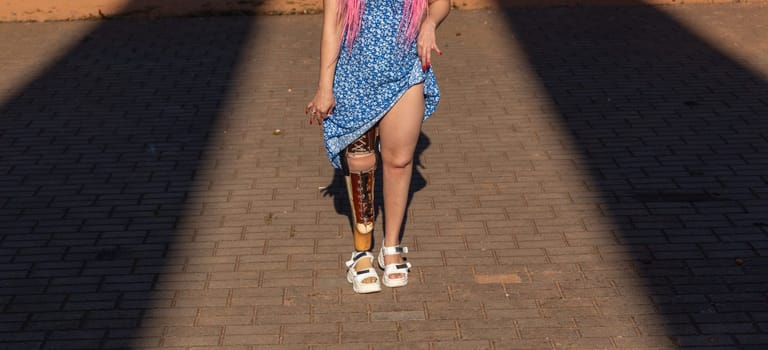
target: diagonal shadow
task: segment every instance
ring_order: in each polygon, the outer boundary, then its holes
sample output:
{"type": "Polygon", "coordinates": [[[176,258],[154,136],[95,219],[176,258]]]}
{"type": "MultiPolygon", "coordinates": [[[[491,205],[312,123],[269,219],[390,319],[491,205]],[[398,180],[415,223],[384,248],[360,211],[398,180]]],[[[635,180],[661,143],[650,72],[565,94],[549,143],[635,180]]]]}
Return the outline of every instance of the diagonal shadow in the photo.
{"type": "Polygon", "coordinates": [[[185,211],[185,203],[227,97],[244,43],[253,35],[254,18],[232,17],[203,19],[119,20],[102,22],[0,109],[0,315],[0,341],[3,349],[70,349],[133,348],[142,317],[152,307],[155,282],[167,263],[166,253],[177,238],[177,224],[185,211]]]}
{"type": "Polygon", "coordinates": [[[765,299],[768,288],[768,262],[766,256],[768,204],[768,165],[764,153],[768,145],[768,82],[711,45],[660,10],[651,6],[615,7],[504,9],[509,31],[522,48],[584,160],[614,226],[616,238],[623,246],[666,325],[666,335],[672,336],[680,347],[727,345],[745,348],[762,340],[750,337],[761,331],[757,324],[768,309],[765,299]]]}

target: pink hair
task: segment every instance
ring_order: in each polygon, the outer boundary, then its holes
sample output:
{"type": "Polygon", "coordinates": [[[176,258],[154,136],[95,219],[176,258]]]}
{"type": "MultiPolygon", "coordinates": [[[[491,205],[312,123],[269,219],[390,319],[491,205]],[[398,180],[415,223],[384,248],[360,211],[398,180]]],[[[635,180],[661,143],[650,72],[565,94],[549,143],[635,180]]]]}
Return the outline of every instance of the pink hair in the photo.
{"type": "MultiPolygon", "coordinates": [[[[428,8],[428,0],[404,0],[403,15],[398,32],[399,38],[408,46],[416,39],[422,19],[428,8]]],[[[359,33],[362,22],[362,17],[365,6],[365,0],[337,0],[340,2],[339,11],[339,16],[342,21],[345,34],[344,42],[350,50],[353,45],[359,33]]]]}

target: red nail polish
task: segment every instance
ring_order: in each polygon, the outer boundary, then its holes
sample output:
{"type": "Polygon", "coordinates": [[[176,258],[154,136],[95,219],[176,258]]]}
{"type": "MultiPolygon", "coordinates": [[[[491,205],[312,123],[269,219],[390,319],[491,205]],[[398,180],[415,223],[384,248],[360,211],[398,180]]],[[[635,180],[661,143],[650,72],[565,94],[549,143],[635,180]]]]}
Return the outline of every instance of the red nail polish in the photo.
{"type": "Polygon", "coordinates": [[[424,73],[425,72],[427,71],[427,66],[426,65],[422,65],[422,69],[424,73]]]}

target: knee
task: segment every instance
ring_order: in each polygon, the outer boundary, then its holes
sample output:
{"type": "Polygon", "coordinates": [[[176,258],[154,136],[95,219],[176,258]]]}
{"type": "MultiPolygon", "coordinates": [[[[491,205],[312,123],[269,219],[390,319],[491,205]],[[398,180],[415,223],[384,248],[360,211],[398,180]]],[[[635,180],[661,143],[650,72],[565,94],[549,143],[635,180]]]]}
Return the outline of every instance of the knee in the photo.
{"type": "Polygon", "coordinates": [[[384,166],[391,169],[406,169],[412,166],[413,160],[413,155],[394,155],[387,157],[383,157],[382,161],[384,166]]]}

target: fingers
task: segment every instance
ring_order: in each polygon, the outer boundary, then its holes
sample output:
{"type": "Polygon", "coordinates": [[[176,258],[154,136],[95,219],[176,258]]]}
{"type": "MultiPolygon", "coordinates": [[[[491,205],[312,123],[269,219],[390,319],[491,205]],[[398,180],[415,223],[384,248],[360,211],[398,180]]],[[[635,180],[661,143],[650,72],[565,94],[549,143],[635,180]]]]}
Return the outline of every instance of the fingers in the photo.
{"type": "Polygon", "coordinates": [[[332,105],[325,111],[321,111],[318,116],[318,124],[321,126],[323,126],[325,119],[327,119],[334,109],[334,105],[332,105]]]}
{"type": "Polygon", "coordinates": [[[313,124],[312,123],[318,113],[317,107],[316,107],[313,101],[309,102],[305,109],[305,115],[309,113],[309,124],[313,124]]]}
{"type": "Polygon", "coordinates": [[[421,50],[420,54],[420,58],[422,66],[422,70],[425,72],[428,70],[431,64],[431,48],[428,46],[424,46],[421,50]]]}
{"type": "Polygon", "coordinates": [[[315,106],[316,105],[312,105],[307,107],[309,108],[306,112],[306,114],[309,114],[309,124],[313,124],[316,121],[318,125],[322,126],[325,119],[326,119],[333,109],[333,106],[328,109],[327,111],[323,111],[315,106]]]}
{"type": "Polygon", "coordinates": [[[434,50],[438,55],[442,56],[443,54],[442,50],[438,47],[436,43],[434,43],[430,46],[420,45],[418,51],[422,66],[422,70],[425,72],[431,68],[432,51],[434,50]]]}
{"type": "Polygon", "coordinates": [[[319,124],[317,125],[322,125],[322,122],[324,118],[322,113],[317,110],[313,110],[310,115],[309,122],[309,124],[313,124],[313,122],[317,122],[319,124]]]}
{"type": "Polygon", "coordinates": [[[418,55],[421,62],[422,70],[426,72],[427,58],[427,52],[428,50],[425,45],[419,45],[418,48],[418,55]]]}
{"type": "Polygon", "coordinates": [[[324,122],[324,120],[329,116],[325,113],[323,113],[317,112],[313,117],[313,118],[317,123],[319,126],[323,126],[324,122]]]}
{"type": "Polygon", "coordinates": [[[438,53],[438,55],[442,56],[443,54],[443,53],[436,43],[433,45],[433,49],[438,53]]]}

